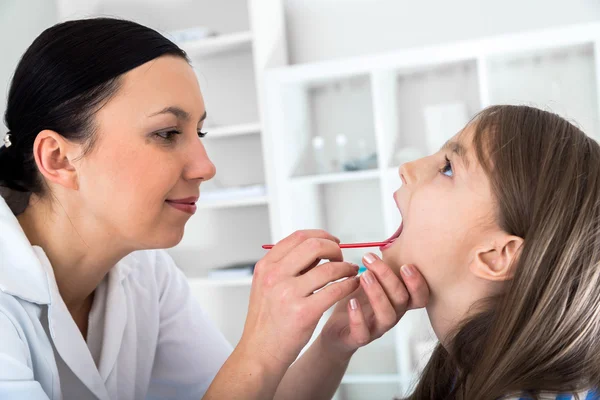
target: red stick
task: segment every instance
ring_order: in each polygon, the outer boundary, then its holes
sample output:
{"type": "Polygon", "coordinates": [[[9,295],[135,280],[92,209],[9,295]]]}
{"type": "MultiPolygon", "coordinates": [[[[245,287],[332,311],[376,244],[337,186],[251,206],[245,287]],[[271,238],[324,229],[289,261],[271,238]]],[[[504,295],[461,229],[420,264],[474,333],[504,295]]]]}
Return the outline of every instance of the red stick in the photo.
{"type": "MultiPolygon", "coordinates": [[[[389,244],[389,242],[368,242],[364,243],[355,243],[343,244],[339,244],[339,247],[343,249],[348,248],[357,248],[376,247],[380,247],[389,244]]],[[[271,249],[275,246],[271,244],[267,245],[263,245],[262,248],[265,249],[271,249]]]]}

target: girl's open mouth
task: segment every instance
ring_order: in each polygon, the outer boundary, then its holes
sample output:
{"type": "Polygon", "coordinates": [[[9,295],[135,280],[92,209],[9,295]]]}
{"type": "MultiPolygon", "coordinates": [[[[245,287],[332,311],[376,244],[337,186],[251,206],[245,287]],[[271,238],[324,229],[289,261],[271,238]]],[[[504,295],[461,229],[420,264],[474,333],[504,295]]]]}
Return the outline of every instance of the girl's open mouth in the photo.
{"type": "Polygon", "coordinates": [[[384,242],[388,242],[385,245],[380,247],[380,251],[386,250],[387,249],[392,246],[392,245],[395,241],[401,234],[403,230],[403,223],[401,223],[397,231],[388,239],[384,242]]]}

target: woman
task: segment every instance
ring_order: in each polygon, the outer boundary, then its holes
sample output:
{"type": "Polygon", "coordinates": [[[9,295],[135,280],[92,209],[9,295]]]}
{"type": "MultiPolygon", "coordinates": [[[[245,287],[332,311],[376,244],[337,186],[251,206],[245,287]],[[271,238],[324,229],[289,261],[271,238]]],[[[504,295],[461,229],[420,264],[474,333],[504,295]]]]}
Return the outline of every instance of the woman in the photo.
{"type": "Polygon", "coordinates": [[[374,254],[365,258],[369,270],[359,284],[356,265],[343,262],[336,238],[322,231],[300,231],[282,241],[257,264],[246,325],[240,342],[234,352],[193,301],[185,279],[164,251],[151,250],[174,246],[181,240],[187,220],[194,212],[200,184],[214,177],[215,171],[200,140],[206,111],[197,80],[184,52],[157,32],[132,22],[112,19],[95,19],[66,22],[48,29],[35,40],[18,65],[10,88],[5,119],[9,132],[0,151],[0,183],[10,194],[23,193],[28,201],[20,206],[7,197],[12,210],[0,199],[0,398],[53,399],[141,399],[145,398],[210,399],[308,399],[331,398],[353,353],[392,327],[409,307],[423,306],[429,293],[416,269],[402,281],[374,254]],[[311,348],[288,370],[312,334],[319,319],[328,308],[344,298],[311,348]],[[331,262],[313,269],[321,258],[331,262]]]}

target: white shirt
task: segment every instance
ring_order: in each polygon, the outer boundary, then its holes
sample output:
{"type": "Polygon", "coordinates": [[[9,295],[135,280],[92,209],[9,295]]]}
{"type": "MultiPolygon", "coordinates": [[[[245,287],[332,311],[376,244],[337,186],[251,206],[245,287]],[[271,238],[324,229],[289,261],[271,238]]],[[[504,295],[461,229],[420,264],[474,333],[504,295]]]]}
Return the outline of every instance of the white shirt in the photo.
{"type": "Polygon", "coordinates": [[[0,196],[0,399],[75,399],[79,400],[92,399],[201,399],[216,374],[232,350],[230,344],[208,319],[192,296],[186,279],[165,251],[141,251],[130,254],[114,266],[97,288],[89,318],[87,343],[76,325],[59,293],[51,265],[42,248],[30,244],[12,212],[0,196]]]}

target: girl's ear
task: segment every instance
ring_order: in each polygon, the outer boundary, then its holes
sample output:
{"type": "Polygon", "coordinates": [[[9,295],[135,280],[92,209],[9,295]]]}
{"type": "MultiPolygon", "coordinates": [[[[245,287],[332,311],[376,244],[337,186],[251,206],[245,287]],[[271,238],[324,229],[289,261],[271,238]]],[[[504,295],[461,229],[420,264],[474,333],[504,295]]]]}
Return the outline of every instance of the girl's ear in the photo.
{"type": "Polygon", "coordinates": [[[489,246],[480,248],[476,250],[474,258],[470,266],[470,271],[479,278],[491,281],[503,281],[512,279],[514,274],[514,270],[510,268],[512,264],[516,259],[524,240],[518,236],[504,235],[502,238],[489,246]]]}

